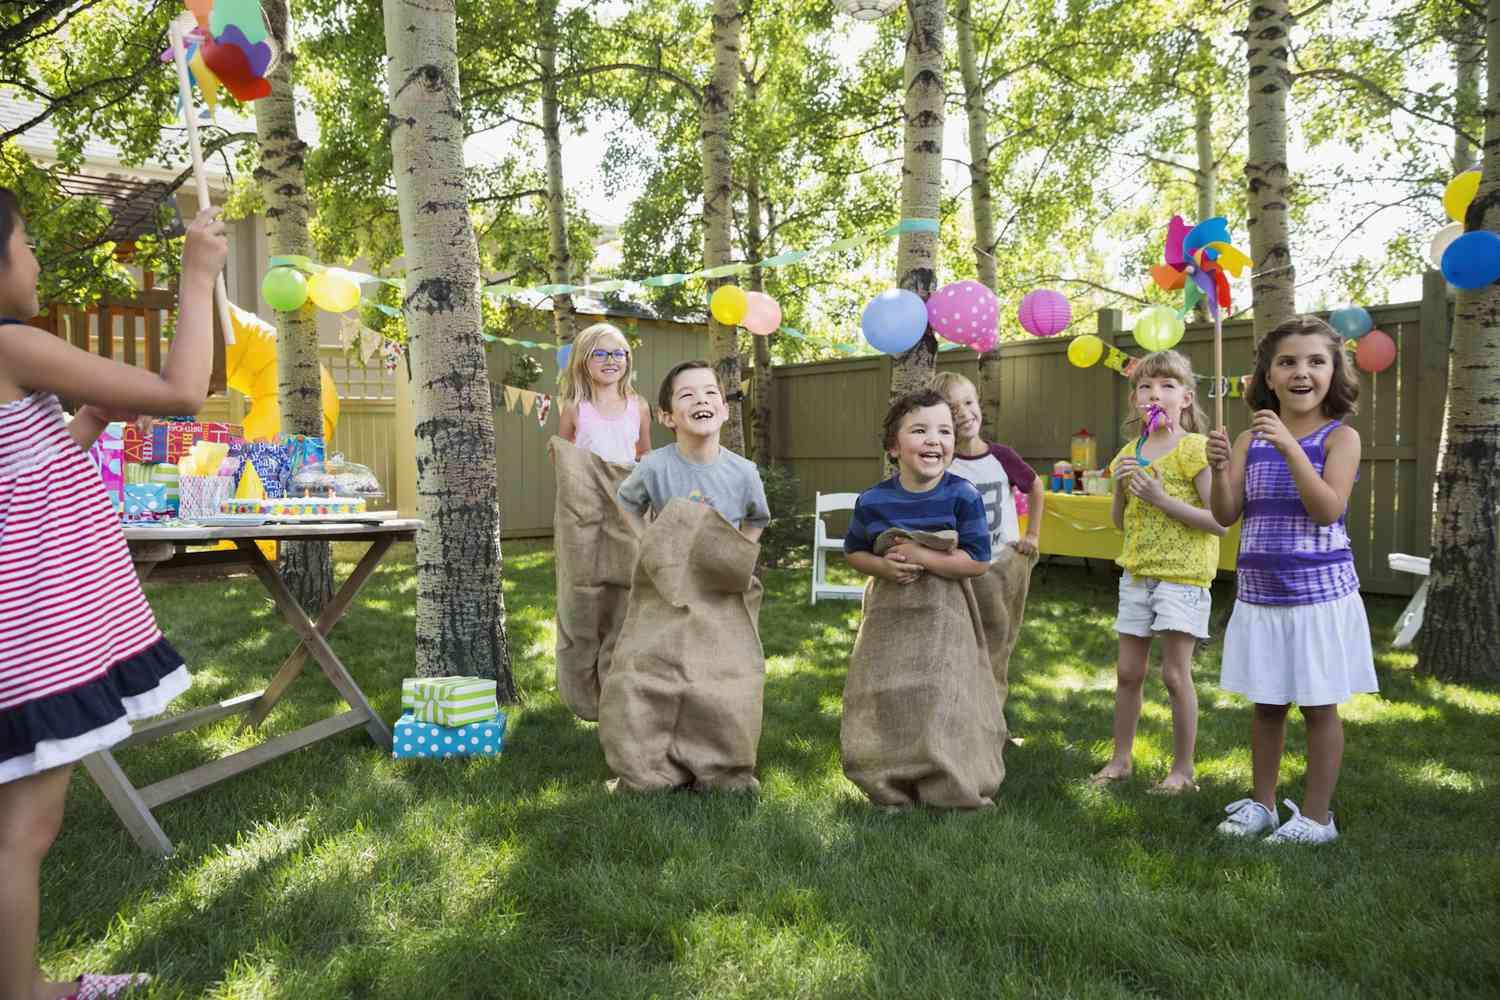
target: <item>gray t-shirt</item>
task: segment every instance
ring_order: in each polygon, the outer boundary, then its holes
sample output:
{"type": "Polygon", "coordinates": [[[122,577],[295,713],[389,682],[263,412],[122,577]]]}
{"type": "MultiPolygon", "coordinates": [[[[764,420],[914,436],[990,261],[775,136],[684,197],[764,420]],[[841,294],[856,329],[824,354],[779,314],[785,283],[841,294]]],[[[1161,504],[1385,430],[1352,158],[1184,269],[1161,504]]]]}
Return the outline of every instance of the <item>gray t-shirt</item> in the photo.
{"type": "Polygon", "coordinates": [[[647,453],[618,489],[618,499],[626,509],[640,516],[649,508],[654,516],[660,513],[671,499],[679,497],[711,506],[738,528],[744,523],[754,527],[765,527],[771,518],[762,482],[756,464],[722,447],[719,458],[711,464],[698,464],[684,458],[674,443],[647,453]]]}

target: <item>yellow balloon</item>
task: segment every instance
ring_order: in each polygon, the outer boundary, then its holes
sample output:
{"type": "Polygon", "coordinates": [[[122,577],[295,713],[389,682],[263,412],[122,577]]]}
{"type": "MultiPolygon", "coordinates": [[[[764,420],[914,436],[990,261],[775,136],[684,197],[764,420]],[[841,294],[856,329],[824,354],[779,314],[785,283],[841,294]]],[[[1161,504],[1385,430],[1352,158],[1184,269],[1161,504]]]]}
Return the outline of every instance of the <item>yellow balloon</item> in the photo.
{"type": "Polygon", "coordinates": [[[1069,344],[1067,351],[1067,357],[1072,364],[1081,368],[1087,368],[1097,363],[1102,357],[1104,350],[1103,341],[1097,336],[1090,334],[1084,334],[1073,339],[1069,344]]]}
{"type": "Polygon", "coordinates": [[[1450,219],[1460,222],[1464,221],[1466,212],[1477,192],[1481,177],[1480,171],[1476,169],[1463,172],[1452,179],[1446,187],[1443,197],[1443,206],[1450,219]]]}
{"type": "Polygon", "coordinates": [[[330,268],[312,276],[307,282],[309,298],[320,308],[326,311],[337,313],[346,312],[356,307],[361,299],[359,286],[346,271],[336,268],[330,268]]]}
{"type": "Polygon", "coordinates": [[[747,293],[736,285],[723,285],[714,292],[710,300],[710,310],[715,319],[724,325],[735,326],[741,323],[747,314],[749,301],[747,293]]]}

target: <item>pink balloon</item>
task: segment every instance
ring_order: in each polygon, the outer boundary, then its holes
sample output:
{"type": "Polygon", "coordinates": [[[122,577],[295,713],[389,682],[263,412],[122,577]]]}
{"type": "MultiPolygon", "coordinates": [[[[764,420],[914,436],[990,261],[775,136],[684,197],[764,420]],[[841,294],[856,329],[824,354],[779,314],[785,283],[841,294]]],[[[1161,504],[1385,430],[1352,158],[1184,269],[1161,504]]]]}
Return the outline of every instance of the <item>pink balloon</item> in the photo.
{"type": "Polygon", "coordinates": [[[1064,330],[1072,321],[1071,307],[1065,296],[1052,289],[1038,289],[1029,293],[1023,298],[1018,311],[1019,322],[1027,332],[1040,337],[1051,336],[1064,330]]]}
{"type": "Polygon", "coordinates": [[[969,345],[993,334],[997,328],[999,301],[993,292],[978,281],[968,279],[948,284],[934,292],[927,300],[929,324],[937,334],[952,342],[969,345]]]}
{"type": "Polygon", "coordinates": [[[988,334],[983,338],[973,342],[970,346],[979,353],[986,353],[995,349],[998,345],[999,341],[998,334],[993,332],[988,334]]]}
{"type": "Polygon", "coordinates": [[[772,297],[761,292],[751,291],[747,293],[748,301],[746,315],[740,324],[751,333],[756,335],[765,336],[770,334],[780,327],[782,320],[782,310],[777,301],[772,297]]]}
{"type": "Polygon", "coordinates": [[[1359,340],[1355,353],[1355,362],[1358,367],[1368,373],[1379,373],[1390,367],[1396,359],[1397,349],[1394,340],[1382,330],[1372,330],[1359,340]]]}

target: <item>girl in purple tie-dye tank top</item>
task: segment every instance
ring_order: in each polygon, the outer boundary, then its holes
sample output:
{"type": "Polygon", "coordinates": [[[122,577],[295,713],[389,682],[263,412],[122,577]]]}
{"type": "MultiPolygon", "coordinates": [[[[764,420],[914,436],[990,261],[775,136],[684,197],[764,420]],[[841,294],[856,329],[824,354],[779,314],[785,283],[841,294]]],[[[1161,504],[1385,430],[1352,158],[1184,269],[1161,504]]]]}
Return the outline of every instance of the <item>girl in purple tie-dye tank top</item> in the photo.
{"type": "Polygon", "coordinates": [[[1269,835],[1272,842],[1322,843],[1338,837],[1329,806],[1342,758],[1343,733],[1337,705],[1358,693],[1377,691],[1369,629],[1344,517],[1356,477],[1362,448],[1358,433],[1341,419],[1355,413],[1359,387],[1336,333],[1319,319],[1303,315],[1279,326],[1260,341],[1247,401],[1253,411],[1250,428],[1231,445],[1222,427],[1209,435],[1208,454],[1212,475],[1211,508],[1219,523],[1228,526],[1243,515],[1237,571],[1237,598],[1224,640],[1221,686],[1247,696],[1254,704],[1252,731],[1253,795],[1230,804],[1219,832],[1244,838],[1269,835]],[[1308,766],[1302,808],[1286,799],[1292,818],[1279,826],[1275,798],[1288,709],[1296,701],[1308,727],[1308,766]]]}

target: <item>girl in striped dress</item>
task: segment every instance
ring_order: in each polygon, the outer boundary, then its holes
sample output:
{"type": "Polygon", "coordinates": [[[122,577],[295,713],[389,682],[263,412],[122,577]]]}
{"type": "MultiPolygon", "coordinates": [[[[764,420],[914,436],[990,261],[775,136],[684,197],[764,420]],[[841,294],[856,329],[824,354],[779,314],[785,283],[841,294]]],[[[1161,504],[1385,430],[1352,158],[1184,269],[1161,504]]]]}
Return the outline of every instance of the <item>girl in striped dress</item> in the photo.
{"type": "Polygon", "coordinates": [[[85,976],[71,982],[48,982],[35,964],[40,902],[39,868],[60,828],[73,763],[130,735],[130,721],[156,714],[191,683],[183,661],[159,631],[141,592],[117,516],[86,451],[110,421],[151,414],[195,413],[206,397],[212,364],[212,286],[228,255],[225,228],[211,210],[199,214],[186,235],[176,336],[160,374],[93,355],[17,319],[37,315],[39,267],[13,192],[0,187],[0,996],[37,999],[113,996],[140,980],[132,976],[85,976]],[[65,422],[58,395],[80,404],[76,416],[65,422]]]}
{"type": "Polygon", "coordinates": [[[1338,837],[1330,806],[1345,743],[1337,706],[1354,694],[1377,691],[1369,629],[1344,518],[1362,454],[1359,434],[1341,420],[1355,412],[1359,387],[1335,331],[1319,319],[1302,315],[1274,329],[1257,345],[1256,366],[1246,398],[1253,412],[1250,428],[1231,445],[1223,427],[1210,434],[1207,451],[1212,471],[1211,508],[1219,524],[1230,525],[1244,513],[1237,567],[1237,598],[1224,641],[1221,685],[1252,700],[1253,795],[1230,804],[1219,832],[1245,838],[1266,836],[1274,843],[1327,843],[1338,837]],[[1274,800],[1290,703],[1296,702],[1307,725],[1307,764],[1302,808],[1286,799],[1292,817],[1280,825],[1274,800]]]}

